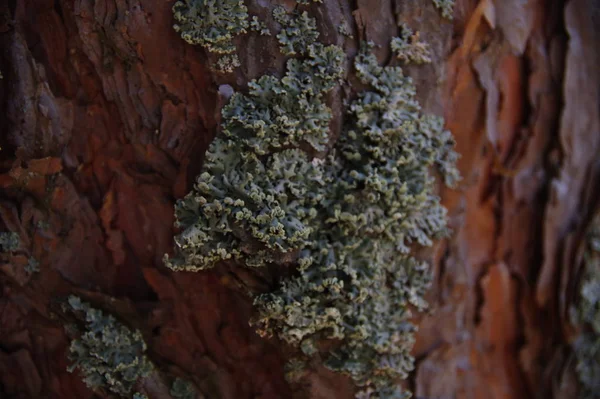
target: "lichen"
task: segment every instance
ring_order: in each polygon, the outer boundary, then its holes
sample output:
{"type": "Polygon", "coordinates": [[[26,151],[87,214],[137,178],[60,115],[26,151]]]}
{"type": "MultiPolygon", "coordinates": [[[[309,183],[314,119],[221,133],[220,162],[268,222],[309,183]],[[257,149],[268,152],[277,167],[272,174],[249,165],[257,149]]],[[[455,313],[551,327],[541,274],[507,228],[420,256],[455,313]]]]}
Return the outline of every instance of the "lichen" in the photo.
{"type": "Polygon", "coordinates": [[[170,390],[170,395],[175,399],[192,399],[196,398],[196,391],[194,387],[190,382],[180,378],[176,378],[173,383],[170,390]]]}
{"type": "Polygon", "coordinates": [[[209,51],[219,54],[232,54],[235,50],[235,46],[232,41],[237,35],[245,33],[249,25],[247,8],[242,0],[181,0],[176,2],[172,8],[176,22],[174,28],[187,43],[194,44],[199,44],[209,51]]]}
{"type": "Polygon", "coordinates": [[[138,392],[135,392],[132,398],[135,399],[149,399],[148,396],[142,393],[138,392]]]}
{"type": "Polygon", "coordinates": [[[19,249],[20,241],[19,235],[14,232],[0,232],[0,252],[11,252],[15,251],[19,249]]]}
{"type": "Polygon", "coordinates": [[[263,22],[259,20],[258,16],[253,16],[251,21],[250,24],[250,30],[254,31],[258,33],[262,36],[266,35],[267,36],[271,36],[271,32],[267,25],[263,22]]]}
{"type": "MultiPolygon", "coordinates": [[[[177,225],[183,230],[176,239],[177,257],[165,263],[176,270],[197,270],[211,267],[221,260],[234,260],[249,267],[277,264],[297,265],[297,274],[283,280],[277,290],[255,296],[257,316],[253,322],[261,335],[273,335],[298,348],[306,357],[317,356],[320,339],[336,339],[339,345],[322,355],[326,367],[351,376],[367,397],[405,397],[395,381],[405,378],[414,365],[410,355],[416,327],[410,323],[410,306],[422,311],[427,306],[423,298],[430,281],[427,264],[409,254],[413,245],[430,246],[433,239],[446,233],[446,213],[434,191],[434,179],[429,170],[436,166],[450,187],[459,179],[455,164],[457,159],[451,134],[444,129],[441,118],[423,114],[415,96],[415,86],[399,67],[381,67],[366,45],[355,59],[356,75],[368,87],[350,105],[341,137],[325,158],[316,158],[314,154],[328,149],[330,113],[321,97],[340,80],[344,56],[340,48],[312,44],[305,60],[290,59],[284,79],[265,76],[250,83],[249,95],[235,93],[223,111],[222,133],[212,144],[194,191],[176,205],[177,225]]],[[[286,371],[290,377],[299,376],[302,359],[295,359],[286,371]]]]}
{"type": "MultiPolygon", "coordinates": [[[[306,5],[310,4],[311,0],[296,0],[298,4],[306,5]]],[[[322,0],[312,0],[312,2],[317,3],[321,3],[324,1],[322,0]]]]}
{"type": "Polygon", "coordinates": [[[413,62],[417,64],[430,63],[431,61],[429,48],[428,44],[419,40],[419,32],[414,32],[405,24],[400,24],[401,36],[392,39],[391,44],[391,48],[398,59],[405,63],[413,62]]]}
{"type": "Polygon", "coordinates": [[[579,298],[577,306],[571,309],[571,318],[574,323],[582,326],[582,332],[573,344],[573,348],[576,360],[575,369],[581,385],[579,398],[584,399],[600,399],[600,217],[596,217],[588,234],[584,256],[584,271],[579,294],[579,298]]]}
{"type": "Polygon", "coordinates": [[[351,39],[355,38],[354,37],[352,34],[350,27],[349,27],[347,22],[344,21],[343,23],[338,26],[338,33],[347,37],[351,39]]]}
{"type": "Polygon", "coordinates": [[[292,383],[296,383],[300,381],[306,374],[307,369],[307,365],[305,360],[300,358],[292,358],[286,363],[284,367],[285,377],[288,382],[292,383]]]}
{"type": "Polygon", "coordinates": [[[240,60],[236,54],[228,55],[224,55],[220,57],[216,64],[216,69],[223,73],[230,73],[234,71],[238,67],[241,65],[240,60]]]}
{"type": "Polygon", "coordinates": [[[72,373],[76,368],[80,372],[86,385],[92,389],[103,388],[122,396],[130,395],[132,390],[139,379],[149,375],[153,368],[152,364],[145,355],[146,345],[140,332],[131,330],[119,322],[111,315],[106,316],[101,310],[95,309],[75,296],[70,296],[64,310],[81,314],[85,317],[85,331],[77,338],[72,341],[69,349],[68,358],[72,363],[67,370],[72,373]]]}
{"type": "Polygon", "coordinates": [[[600,398],[600,339],[597,333],[592,333],[588,332],[582,334],[573,344],[576,361],[576,372],[581,385],[578,397],[581,399],[596,399],[600,398]]]}
{"type": "Polygon", "coordinates": [[[256,322],[262,335],[274,334],[291,345],[307,346],[306,340],[325,338],[340,340],[341,344],[326,357],[325,365],[331,369],[351,376],[358,385],[374,392],[370,397],[389,397],[395,380],[405,378],[414,365],[410,355],[415,327],[410,322],[410,304],[422,311],[426,306],[423,296],[430,282],[427,264],[409,256],[411,243],[430,246],[433,238],[446,232],[445,210],[433,192],[433,181],[428,168],[436,165],[444,175],[447,184],[453,185],[458,178],[451,134],[443,130],[440,119],[421,114],[411,79],[404,76],[400,68],[379,67],[374,56],[364,49],[355,60],[357,74],[363,83],[372,85],[372,91],[363,92],[351,105],[347,125],[325,170],[331,176],[315,219],[313,239],[300,253],[298,259],[299,276],[284,281],[278,291],[258,296],[255,301],[259,314],[256,322]]]}
{"type": "Polygon", "coordinates": [[[36,273],[40,271],[39,264],[39,262],[34,258],[29,256],[27,265],[25,267],[25,271],[29,274],[31,274],[36,273]]]}
{"type": "Polygon", "coordinates": [[[295,12],[291,14],[286,13],[284,7],[278,6],[273,11],[273,18],[283,27],[277,37],[280,44],[280,50],[285,55],[291,56],[301,54],[306,54],[312,44],[315,43],[319,35],[316,25],[316,20],[308,15],[306,11],[301,13],[295,12]]]}
{"type": "Polygon", "coordinates": [[[287,61],[287,72],[281,80],[268,74],[249,83],[249,95],[235,93],[222,111],[224,122],[222,127],[224,136],[238,139],[246,146],[251,148],[258,155],[264,155],[285,147],[307,144],[317,151],[323,151],[327,144],[331,112],[323,102],[323,96],[336,85],[342,75],[345,56],[342,50],[335,46],[325,46],[316,44],[309,47],[307,59],[302,60],[292,59],[287,61]]]}
{"type": "Polygon", "coordinates": [[[173,259],[166,258],[166,264],[173,269],[199,270],[211,267],[220,260],[245,258],[247,264],[257,266],[293,255],[293,252],[306,245],[306,238],[311,233],[310,222],[315,216],[313,207],[320,199],[317,194],[325,184],[321,162],[310,159],[309,155],[300,149],[291,147],[305,146],[316,151],[324,151],[327,145],[331,112],[323,101],[323,96],[334,87],[343,73],[344,54],[338,47],[314,44],[305,60],[292,59],[288,61],[286,75],[281,79],[266,75],[250,83],[248,95],[235,93],[222,111],[223,116],[222,135],[213,142],[208,150],[203,172],[198,178],[195,189],[176,205],[177,225],[183,230],[176,240],[178,256],[173,259]]]}
{"type": "Polygon", "coordinates": [[[454,11],[455,0],[433,0],[433,2],[435,6],[441,13],[443,17],[449,20],[452,20],[454,11]]]}

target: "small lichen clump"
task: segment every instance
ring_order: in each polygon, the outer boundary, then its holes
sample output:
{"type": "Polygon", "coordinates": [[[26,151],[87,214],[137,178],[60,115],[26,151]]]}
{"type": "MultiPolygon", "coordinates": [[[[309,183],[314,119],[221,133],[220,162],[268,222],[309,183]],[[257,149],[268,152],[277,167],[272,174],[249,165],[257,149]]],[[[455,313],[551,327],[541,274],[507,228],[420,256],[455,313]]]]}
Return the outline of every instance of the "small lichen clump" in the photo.
{"type": "Polygon", "coordinates": [[[31,274],[36,273],[40,271],[39,262],[34,258],[29,256],[27,265],[25,267],[25,271],[29,274],[31,274]]]}
{"type": "Polygon", "coordinates": [[[209,51],[220,54],[230,54],[236,51],[232,39],[236,36],[245,32],[249,25],[247,8],[242,0],[182,0],[176,2],[173,7],[173,11],[176,22],[174,29],[181,33],[181,37],[190,44],[198,44],[204,47],[209,51]]]}
{"type": "Polygon", "coordinates": [[[352,34],[352,33],[351,29],[346,21],[343,22],[343,23],[338,26],[338,33],[347,37],[351,39],[355,38],[354,37],[352,34]]]}
{"type": "Polygon", "coordinates": [[[395,53],[396,57],[404,63],[408,63],[412,62],[417,64],[430,63],[431,61],[429,48],[428,44],[419,40],[419,34],[414,32],[405,24],[400,24],[401,32],[401,36],[392,39],[391,46],[392,51],[395,53]]]}
{"type": "Polygon", "coordinates": [[[268,27],[264,22],[260,21],[258,17],[257,16],[253,16],[251,21],[250,24],[250,30],[257,32],[261,35],[265,36],[264,35],[268,36],[272,35],[268,27]]]}
{"type": "Polygon", "coordinates": [[[288,14],[283,7],[279,6],[274,9],[273,14],[275,20],[283,26],[277,37],[280,44],[280,50],[285,55],[291,56],[306,53],[311,45],[316,42],[319,35],[316,25],[316,20],[309,16],[307,12],[288,14]]]}
{"type": "Polygon", "coordinates": [[[68,356],[72,364],[68,369],[70,373],[77,368],[81,374],[87,386],[93,389],[103,388],[122,396],[130,395],[136,383],[139,379],[149,375],[153,368],[152,364],[145,355],[146,345],[140,332],[131,330],[117,321],[111,314],[107,316],[100,310],[92,308],[88,303],[81,301],[78,297],[70,296],[65,310],[85,314],[85,330],[80,337],[71,342],[68,356]]]}
{"type": "Polygon", "coordinates": [[[197,395],[196,396],[196,391],[194,387],[190,382],[180,378],[176,378],[173,383],[170,390],[170,395],[175,399],[195,399],[197,395]]]}
{"type": "Polygon", "coordinates": [[[19,235],[14,232],[0,232],[0,252],[11,252],[15,251],[19,249],[20,241],[19,235]]]}
{"type": "MultiPolygon", "coordinates": [[[[446,232],[445,210],[434,193],[434,180],[429,169],[436,166],[450,187],[458,180],[453,140],[440,118],[423,114],[415,97],[415,86],[399,67],[380,67],[367,45],[355,59],[356,72],[362,83],[371,87],[351,103],[341,138],[325,158],[316,158],[314,154],[328,150],[330,112],[323,100],[324,94],[333,88],[343,73],[343,51],[336,47],[311,44],[305,59],[290,59],[285,77],[281,79],[266,75],[250,83],[249,95],[235,94],[223,111],[223,134],[215,139],[208,152],[203,171],[194,190],[176,205],[177,224],[183,230],[176,239],[177,253],[174,259],[165,258],[167,266],[177,270],[198,270],[214,266],[219,261],[232,259],[251,267],[273,264],[296,264],[298,273],[282,282],[278,290],[255,297],[258,316],[254,322],[262,335],[273,335],[300,348],[307,357],[317,355],[319,341],[324,338],[338,339],[338,345],[325,355],[324,364],[331,369],[350,375],[369,397],[405,397],[394,381],[405,377],[414,365],[410,353],[414,338],[409,307],[425,308],[424,294],[430,281],[427,264],[409,255],[413,244],[430,246],[433,239],[446,232]]],[[[290,374],[298,374],[298,367],[290,367],[290,374]]]]}
{"type": "Polygon", "coordinates": [[[433,0],[434,5],[439,9],[441,13],[444,18],[451,20],[453,19],[455,0],[433,0]]]}
{"type": "Polygon", "coordinates": [[[581,385],[579,397],[583,399],[600,399],[600,217],[597,217],[588,236],[587,247],[584,256],[585,269],[580,290],[579,302],[576,308],[572,308],[572,320],[577,324],[582,325],[584,329],[573,345],[576,361],[576,369],[581,385]]]}
{"type": "Polygon", "coordinates": [[[216,64],[217,70],[228,73],[233,72],[236,68],[240,66],[241,64],[237,55],[233,54],[234,55],[225,55],[220,57],[216,64]]]}
{"type": "Polygon", "coordinates": [[[233,54],[236,50],[233,40],[237,35],[245,33],[250,26],[248,11],[242,0],[180,0],[175,3],[172,9],[176,23],[173,28],[180,33],[184,40],[191,44],[203,46],[207,51],[222,55],[215,65],[217,70],[228,73],[233,71],[240,63],[237,55],[233,54]]]}

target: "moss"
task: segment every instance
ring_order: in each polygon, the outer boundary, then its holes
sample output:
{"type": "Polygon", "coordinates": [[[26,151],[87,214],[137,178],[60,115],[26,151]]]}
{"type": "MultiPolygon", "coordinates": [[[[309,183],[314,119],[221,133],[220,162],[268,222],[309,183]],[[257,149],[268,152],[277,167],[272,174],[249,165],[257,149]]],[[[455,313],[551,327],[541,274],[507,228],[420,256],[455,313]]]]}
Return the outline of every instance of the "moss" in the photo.
{"type": "Polygon", "coordinates": [[[301,13],[295,12],[291,14],[287,14],[284,8],[280,6],[274,9],[273,14],[275,20],[282,25],[282,31],[277,35],[280,45],[280,49],[283,54],[290,56],[307,53],[311,45],[316,42],[319,35],[316,25],[316,20],[308,15],[306,11],[301,13]]]}
{"type": "Polygon", "coordinates": [[[455,0],[433,0],[433,2],[435,6],[439,10],[444,18],[451,20],[453,19],[455,0]]]}
{"type": "Polygon", "coordinates": [[[417,64],[430,63],[431,61],[429,47],[426,43],[420,41],[418,32],[414,33],[409,27],[404,24],[400,24],[401,36],[392,39],[391,46],[392,51],[393,51],[398,59],[405,63],[409,63],[412,62],[417,64]]]}
{"type": "Polygon", "coordinates": [[[65,310],[85,316],[85,330],[79,337],[71,342],[68,356],[72,364],[68,369],[69,373],[78,368],[86,385],[93,389],[103,388],[115,394],[123,396],[130,395],[137,381],[141,378],[148,376],[154,367],[145,355],[146,345],[140,332],[131,330],[120,323],[111,315],[106,316],[101,310],[95,309],[75,296],[70,296],[65,310]]]}
{"type": "Polygon", "coordinates": [[[176,2],[173,7],[173,11],[176,22],[174,29],[179,32],[184,40],[191,44],[199,44],[211,52],[219,54],[232,54],[235,50],[235,46],[232,41],[237,35],[245,33],[249,25],[247,8],[241,0],[182,0],[176,2]]]}
{"type": "Polygon", "coordinates": [[[14,232],[0,232],[0,252],[12,252],[18,250],[20,245],[20,239],[18,234],[14,232]]]}
{"type": "Polygon", "coordinates": [[[581,385],[579,397],[583,399],[595,399],[600,398],[600,217],[596,217],[588,235],[584,257],[584,271],[580,289],[577,307],[571,308],[571,319],[576,324],[582,326],[582,332],[573,344],[573,348],[576,361],[575,369],[581,385]]]}

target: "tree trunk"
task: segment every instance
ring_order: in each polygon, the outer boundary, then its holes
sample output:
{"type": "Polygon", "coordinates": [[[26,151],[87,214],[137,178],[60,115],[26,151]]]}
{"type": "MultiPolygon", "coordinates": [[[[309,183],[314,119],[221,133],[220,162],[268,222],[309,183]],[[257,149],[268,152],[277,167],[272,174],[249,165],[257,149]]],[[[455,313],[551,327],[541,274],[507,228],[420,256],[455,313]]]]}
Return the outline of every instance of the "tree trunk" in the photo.
{"type": "MultiPolygon", "coordinates": [[[[241,64],[232,74],[214,71],[215,56],[186,42],[173,30],[173,1],[76,0],[36,1],[12,0],[0,6],[0,165],[0,231],[18,233],[18,249],[0,254],[0,397],[5,398],[76,398],[113,397],[109,391],[88,389],[77,372],[67,372],[70,337],[64,327],[72,321],[61,305],[73,294],[142,332],[155,371],[136,386],[151,399],[167,398],[175,377],[192,382],[200,398],[352,398],[354,389],[349,379],[317,366],[302,385],[286,383],[283,367],[293,350],[275,339],[261,339],[247,323],[253,313],[252,302],[239,287],[238,275],[225,267],[201,272],[173,272],[164,266],[162,257],[173,249],[174,202],[189,192],[202,167],[203,155],[218,129],[221,109],[227,100],[218,87],[246,91],[249,80],[285,69],[276,37],[251,33],[234,38],[241,64]]],[[[568,316],[578,295],[585,232],[598,206],[600,135],[600,9],[593,0],[541,1],[457,0],[453,22],[443,18],[431,0],[331,0],[299,6],[293,0],[245,0],[250,14],[269,21],[274,5],[297,6],[316,17],[321,41],[342,46],[349,57],[355,56],[361,39],[374,41],[379,62],[390,62],[389,41],[399,34],[397,19],[411,26],[430,47],[433,63],[405,68],[416,83],[419,101],[427,112],[443,115],[457,142],[462,179],[456,189],[441,189],[453,234],[435,245],[434,282],[428,296],[431,312],[417,319],[419,330],[414,351],[416,366],[406,385],[417,398],[572,398],[579,390],[571,346],[579,331],[568,316]],[[346,23],[351,31],[347,36],[338,27],[346,23]]],[[[335,116],[330,131],[339,133],[342,113],[341,93],[329,99],[335,116]]]]}

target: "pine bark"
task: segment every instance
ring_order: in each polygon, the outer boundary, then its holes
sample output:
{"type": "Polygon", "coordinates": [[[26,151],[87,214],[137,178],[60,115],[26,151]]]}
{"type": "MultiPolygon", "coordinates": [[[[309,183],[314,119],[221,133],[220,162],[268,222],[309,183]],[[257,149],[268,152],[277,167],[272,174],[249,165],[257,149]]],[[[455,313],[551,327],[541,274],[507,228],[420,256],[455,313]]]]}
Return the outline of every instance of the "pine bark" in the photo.
{"type": "MultiPolygon", "coordinates": [[[[172,0],[12,0],[0,5],[0,231],[18,232],[21,248],[0,263],[0,398],[108,398],[108,393],[90,391],[76,373],[67,373],[67,339],[60,302],[73,293],[122,318],[144,334],[152,360],[160,370],[143,384],[151,399],[170,398],[166,379],[178,376],[192,381],[205,398],[352,398],[350,381],[319,368],[304,386],[289,386],[282,370],[291,349],[274,340],[260,339],[248,324],[253,305],[239,289],[235,275],[224,269],[197,273],[172,272],[163,266],[162,256],[173,249],[173,203],[188,192],[202,164],[203,153],[217,131],[223,102],[217,88],[224,83],[242,91],[250,79],[284,69],[275,37],[238,37],[242,67],[232,75],[220,75],[210,69],[211,58],[199,47],[188,45],[173,29],[172,0]],[[30,275],[24,271],[30,257],[38,260],[40,271],[30,275]]],[[[416,367],[407,384],[417,398],[572,398],[579,390],[570,347],[576,333],[568,318],[581,272],[581,242],[591,216],[597,210],[600,185],[600,7],[592,0],[458,0],[452,22],[443,19],[430,0],[328,0],[308,6],[318,20],[322,41],[341,45],[353,57],[362,38],[382,45],[376,54],[382,63],[389,61],[388,41],[398,34],[397,19],[409,24],[432,47],[432,64],[407,68],[416,84],[423,109],[444,116],[457,141],[463,179],[458,189],[441,191],[454,235],[435,246],[435,280],[429,296],[432,312],[416,320],[420,326],[415,349],[416,367]],[[353,25],[354,39],[342,36],[337,28],[344,19],[353,25]]],[[[271,3],[293,4],[292,0],[246,1],[252,15],[265,16],[271,3]]],[[[331,103],[338,125],[342,116],[341,101],[331,103]]]]}

